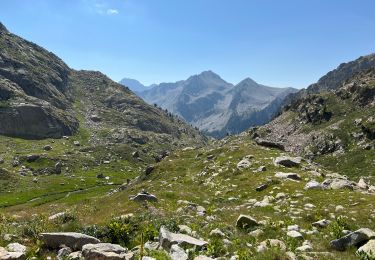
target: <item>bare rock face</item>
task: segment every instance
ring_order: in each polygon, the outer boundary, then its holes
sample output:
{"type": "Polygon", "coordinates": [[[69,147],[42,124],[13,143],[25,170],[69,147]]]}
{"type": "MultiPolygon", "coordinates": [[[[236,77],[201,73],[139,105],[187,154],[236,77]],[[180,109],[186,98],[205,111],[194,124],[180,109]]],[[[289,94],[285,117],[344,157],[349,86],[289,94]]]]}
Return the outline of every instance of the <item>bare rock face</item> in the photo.
{"type": "Polygon", "coordinates": [[[65,135],[71,135],[78,128],[78,122],[72,118],[59,114],[53,107],[44,107],[32,104],[26,104],[22,103],[17,105],[6,107],[0,107],[0,134],[10,136],[34,139],[51,138],[59,138],[65,135]]]}
{"type": "Polygon", "coordinates": [[[64,245],[74,250],[81,250],[82,247],[87,244],[94,244],[101,243],[99,242],[101,241],[94,237],[79,233],[71,232],[60,232],[55,233],[41,233],[40,235],[42,240],[48,248],[58,248],[62,245],[64,245]]]}
{"type": "Polygon", "coordinates": [[[8,32],[5,28],[0,31],[0,99],[0,134],[4,135],[31,139],[54,138],[58,138],[64,135],[71,135],[78,127],[78,122],[71,112],[71,107],[69,99],[66,93],[70,71],[69,67],[55,55],[36,45],[8,32]]]}

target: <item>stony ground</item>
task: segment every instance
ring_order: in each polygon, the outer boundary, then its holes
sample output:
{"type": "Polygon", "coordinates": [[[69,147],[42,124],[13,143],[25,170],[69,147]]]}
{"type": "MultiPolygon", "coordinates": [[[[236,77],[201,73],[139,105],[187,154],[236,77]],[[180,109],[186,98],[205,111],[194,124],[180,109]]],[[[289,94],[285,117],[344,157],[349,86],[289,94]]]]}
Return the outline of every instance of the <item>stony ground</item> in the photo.
{"type": "MultiPolygon", "coordinates": [[[[361,228],[375,229],[375,197],[374,179],[368,176],[348,178],[329,171],[320,166],[297,157],[284,158],[282,151],[256,145],[247,134],[214,142],[205,148],[188,147],[173,152],[158,164],[143,146],[134,147],[117,145],[89,148],[84,145],[81,136],[74,136],[68,139],[39,141],[35,142],[1,137],[2,171],[0,205],[0,246],[16,243],[26,246],[26,256],[35,258],[56,257],[59,249],[52,246],[41,236],[42,232],[77,232],[92,236],[103,242],[122,245],[122,249],[110,248],[121,259],[131,259],[141,254],[160,259],[194,259],[200,256],[225,259],[348,259],[368,258],[355,252],[372,237],[372,233],[360,242],[355,241],[343,251],[337,250],[329,243],[361,228]],[[189,240],[180,245],[171,247],[175,240],[189,240]],[[178,238],[183,233],[189,237],[178,238]],[[29,155],[37,155],[41,156],[36,159],[29,155]],[[80,146],[74,141],[81,141],[80,146]]],[[[71,251],[82,251],[88,260],[90,253],[106,249],[92,248],[79,248],[71,251]]]]}

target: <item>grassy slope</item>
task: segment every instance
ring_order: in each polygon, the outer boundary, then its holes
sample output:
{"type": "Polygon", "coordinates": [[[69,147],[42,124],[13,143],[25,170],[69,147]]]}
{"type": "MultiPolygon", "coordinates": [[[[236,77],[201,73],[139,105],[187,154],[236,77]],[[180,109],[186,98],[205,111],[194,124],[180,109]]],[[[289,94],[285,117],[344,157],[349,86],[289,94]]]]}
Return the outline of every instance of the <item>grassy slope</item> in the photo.
{"type": "MultiPolygon", "coordinates": [[[[294,250],[301,242],[288,239],[278,222],[283,221],[287,224],[295,223],[306,229],[311,229],[311,223],[322,218],[332,218],[331,213],[337,216],[341,214],[346,216],[351,228],[366,227],[375,229],[373,204],[375,200],[373,195],[364,195],[357,192],[345,191],[304,191],[303,188],[310,175],[306,169],[283,169],[273,165],[272,158],[278,156],[281,152],[256,146],[243,137],[236,137],[224,145],[217,143],[206,149],[182,151],[175,152],[159,164],[156,169],[148,178],[133,185],[127,190],[108,196],[108,192],[113,186],[100,184],[95,177],[97,172],[102,171],[116,183],[120,183],[126,178],[139,174],[139,163],[120,159],[115,164],[96,166],[86,172],[81,170],[81,165],[75,167],[73,171],[77,178],[67,178],[63,176],[41,177],[43,181],[37,185],[31,184],[31,177],[23,177],[8,198],[3,192],[0,201],[1,205],[5,206],[5,201],[12,197],[26,198],[23,202],[40,192],[46,194],[52,191],[74,190],[74,185],[81,187],[95,186],[95,188],[66,196],[54,195],[41,200],[21,204],[19,199],[14,202],[15,206],[3,208],[2,212],[7,215],[19,215],[19,221],[29,219],[31,214],[36,213],[46,216],[64,210],[69,210],[77,216],[77,224],[61,226],[47,225],[41,229],[54,230],[77,230],[80,226],[93,224],[106,225],[112,217],[134,212],[139,218],[138,226],[154,225],[156,229],[162,221],[172,221],[176,224],[186,224],[195,230],[199,236],[211,241],[207,254],[218,254],[224,246],[209,236],[211,230],[219,226],[234,243],[226,249],[231,254],[238,251],[246,260],[245,255],[253,255],[255,260],[283,254],[273,250],[265,254],[257,254],[253,248],[247,248],[246,243],[255,244],[268,238],[277,238],[286,242],[289,250],[294,250]],[[256,239],[235,228],[236,219],[240,213],[251,215],[260,220],[269,220],[264,229],[265,233],[256,239]],[[303,181],[297,182],[290,181],[280,182],[261,192],[254,191],[255,187],[272,177],[276,171],[297,172],[303,177],[303,181]],[[280,211],[276,211],[271,207],[247,209],[246,204],[249,199],[261,200],[266,195],[275,195],[279,192],[287,193],[288,198],[282,202],[273,204],[279,206],[280,211]],[[207,209],[207,215],[214,216],[215,220],[209,221],[192,213],[178,213],[178,200],[187,200],[203,206],[207,209]],[[128,200],[128,196],[145,189],[159,197],[159,203],[144,206],[128,200]],[[253,164],[250,169],[240,171],[236,169],[236,165],[241,158],[249,154],[254,155],[253,164]],[[290,213],[291,203],[297,209],[301,209],[305,203],[312,203],[317,207],[312,210],[306,210],[298,216],[290,213]],[[253,173],[261,164],[267,166],[267,172],[253,173]],[[335,213],[335,205],[342,205],[347,209],[341,213],[335,213]],[[207,160],[207,155],[215,155],[215,160],[207,160]],[[206,168],[207,175],[198,176],[206,168]],[[86,180],[83,185],[80,181],[81,175],[86,180]],[[297,193],[302,193],[303,197],[297,197],[297,193]],[[62,181],[70,184],[61,186],[62,181]],[[126,168],[129,172],[121,172],[126,168]],[[214,195],[218,190],[222,193],[214,195]]],[[[314,251],[331,251],[327,243],[332,239],[331,229],[322,229],[321,234],[304,237],[313,243],[314,251]]],[[[346,252],[333,252],[332,259],[355,259],[353,250],[346,252]]],[[[55,141],[54,148],[53,153],[66,150],[62,143],[74,150],[69,141],[55,141]]],[[[25,155],[33,145],[38,149],[43,145],[39,144],[22,145],[25,155]]],[[[140,239],[136,235],[130,244],[135,245],[140,239]]],[[[158,259],[166,259],[163,255],[158,259]]]]}

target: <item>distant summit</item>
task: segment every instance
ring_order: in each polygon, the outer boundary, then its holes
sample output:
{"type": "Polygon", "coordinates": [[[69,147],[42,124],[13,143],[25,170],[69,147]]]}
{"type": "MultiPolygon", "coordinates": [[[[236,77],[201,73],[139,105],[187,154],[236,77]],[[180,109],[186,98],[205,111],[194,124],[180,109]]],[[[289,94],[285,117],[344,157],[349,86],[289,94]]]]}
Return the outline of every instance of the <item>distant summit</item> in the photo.
{"type": "MultiPolygon", "coordinates": [[[[178,115],[193,125],[210,135],[216,137],[222,137],[229,133],[233,134],[241,132],[252,126],[265,124],[270,121],[279,109],[284,98],[288,94],[296,92],[294,88],[273,88],[259,84],[249,77],[245,79],[236,85],[227,82],[211,70],[208,70],[192,76],[185,80],[178,81],[174,83],[163,83],[151,86],[143,91],[135,90],[137,94],[150,104],[156,104],[174,114],[178,115]]],[[[132,87],[128,82],[127,86],[132,87]]]]}
{"type": "Polygon", "coordinates": [[[145,86],[137,80],[129,78],[124,78],[118,83],[120,84],[127,87],[134,92],[139,92],[143,91],[147,89],[147,87],[145,86]]]}

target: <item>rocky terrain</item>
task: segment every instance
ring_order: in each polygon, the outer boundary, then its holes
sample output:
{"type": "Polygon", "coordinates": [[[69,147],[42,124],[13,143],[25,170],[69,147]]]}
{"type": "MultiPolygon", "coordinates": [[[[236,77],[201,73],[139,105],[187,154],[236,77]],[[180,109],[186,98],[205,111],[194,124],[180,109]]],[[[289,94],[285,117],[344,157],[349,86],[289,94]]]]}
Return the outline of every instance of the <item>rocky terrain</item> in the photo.
{"type": "MultiPolygon", "coordinates": [[[[196,75],[192,76],[187,79],[172,83],[162,83],[158,85],[154,85],[145,90],[135,92],[149,104],[156,104],[172,113],[177,115],[209,135],[216,137],[222,137],[228,134],[234,134],[242,132],[252,126],[265,124],[272,119],[280,108],[285,96],[296,91],[294,88],[274,88],[265,86],[257,83],[249,78],[242,81],[236,85],[226,82],[218,75],[211,71],[206,71],[196,75]]],[[[119,82],[125,85],[128,83],[130,88],[139,89],[139,84],[129,81],[119,82]]]]}
{"type": "MultiPolygon", "coordinates": [[[[332,91],[322,92],[297,99],[277,118],[265,126],[219,140],[208,139],[178,118],[157,107],[145,103],[129,90],[111,80],[100,72],[72,70],[53,54],[10,33],[0,23],[0,117],[0,214],[0,259],[141,259],[145,260],[276,259],[374,259],[375,246],[374,111],[375,70],[371,69],[353,75],[332,91]]],[[[256,88],[249,79],[241,84],[256,88]]],[[[246,96],[233,106],[241,108],[246,96]]]]}
{"type": "Polygon", "coordinates": [[[375,171],[375,143],[374,139],[375,127],[375,69],[373,68],[356,74],[350,78],[342,82],[341,86],[330,91],[325,91],[315,94],[311,94],[293,101],[281,115],[266,125],[250,131],[253,138],[260,143],[265,141],[270,143],[277,144],[284,150],[307,157],[321,163],[332,170],[341,172],[348,175],[353,174],[372,175],[375,171]]]}

